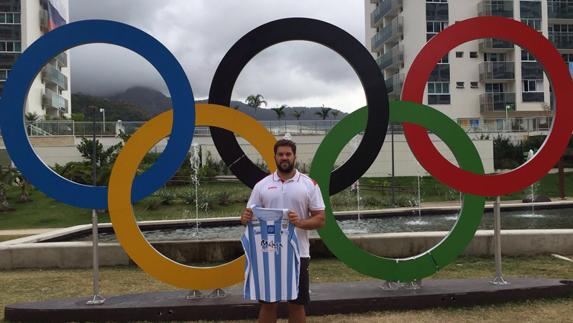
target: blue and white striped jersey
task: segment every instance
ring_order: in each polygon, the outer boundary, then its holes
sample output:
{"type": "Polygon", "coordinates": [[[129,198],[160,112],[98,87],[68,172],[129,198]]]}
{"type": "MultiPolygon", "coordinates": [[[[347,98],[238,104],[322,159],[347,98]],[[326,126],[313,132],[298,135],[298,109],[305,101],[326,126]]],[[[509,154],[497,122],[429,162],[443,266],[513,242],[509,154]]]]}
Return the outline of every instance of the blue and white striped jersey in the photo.
{"type": "Polygon", "coordinates": [[[266,301],[271,302],[293,300],[297,298],[300,266],[300,258],[298,242],[294,225],[287,219],[288,209],[269,209],[253,207],[254,220],[248,223],[245,232],[240,239],[246,255],[244,294],[245,299],[266,301]]]}

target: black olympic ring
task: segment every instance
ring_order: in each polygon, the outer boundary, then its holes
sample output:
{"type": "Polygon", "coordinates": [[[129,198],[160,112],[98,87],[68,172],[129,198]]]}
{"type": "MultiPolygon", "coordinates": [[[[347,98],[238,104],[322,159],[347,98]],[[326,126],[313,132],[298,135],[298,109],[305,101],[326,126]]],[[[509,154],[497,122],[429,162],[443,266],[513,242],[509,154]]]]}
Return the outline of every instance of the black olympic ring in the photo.
{"type": "MultiPolygon", "coordinates": [[[[389,122],[389,101],[385,81],[380,69],[372,56],[364,46],[350,34],[338,27],[322,21],[306,18],[288,18],[270,22],[251,31],[236,42],[226,54],[216,70],[209,93],[209,103],[230,106],[233,87],[244,66],[258,53],[271,46],[286,41],[301,40],[314,42],[328,47],[343,57],[357,73],[365,92],[368,109],[368,120],[362,141],[354,153],[344,164],[333,171],[330,181],[330,195],[335,194],[348,187],[365,173],[377,157],[385,138],[389,122]]],[[[251,188],[267,174],[255,165],[244,153],[232,132],[216,127],[209,127],[216,148],[224,161],[239,180],[251,188]]]]}

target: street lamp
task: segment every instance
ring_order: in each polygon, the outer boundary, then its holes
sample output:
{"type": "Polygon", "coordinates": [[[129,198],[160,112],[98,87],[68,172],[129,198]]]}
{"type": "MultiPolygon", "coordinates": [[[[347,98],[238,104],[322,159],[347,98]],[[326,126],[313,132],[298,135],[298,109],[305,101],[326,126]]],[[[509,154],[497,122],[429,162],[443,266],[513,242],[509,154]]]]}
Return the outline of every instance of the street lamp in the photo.
{"type": "Polygon", "coordinates": [[[102,140],[103,138],[105,130],[105,121],[106,123],[105,114],[105,110],[104,108],[100,108],[99,111],[103,114],[103,118],[102,133],[101,138],[102,136],[102,140]]]}
{"type": "Polygon", "coordinates": [[[508,111],[513,107],[509,104],[507,104],[505,108],[506,120],[506,131],[507,131],[511,130],[509,128],[509,124],[508,111]]]}

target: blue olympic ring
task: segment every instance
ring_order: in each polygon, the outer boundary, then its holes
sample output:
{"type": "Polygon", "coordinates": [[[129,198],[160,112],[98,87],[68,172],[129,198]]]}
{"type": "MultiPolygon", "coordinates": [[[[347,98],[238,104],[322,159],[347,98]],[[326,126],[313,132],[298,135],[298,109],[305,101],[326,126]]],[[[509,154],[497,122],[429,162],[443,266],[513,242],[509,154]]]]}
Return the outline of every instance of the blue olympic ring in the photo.
{"type": "Polygon", "coordinates": [[[164,151],[152,167],[135,179],[132,195],[133,203],[149,195],[161,187],[175,174],[189,150],[193,137],[195,125],[195,103],[190,83],[183,69],[172,53],[157,40],[139,29],[118,22],[99,20],[90,20],[71,23],[60,27],[38,39],[21,55],[14,66],[4,89],[4,93],[0,105],[0,125],[4,142],[12,160],[26,179],[47,195],[66,204],[84,208],[107,208],[108,192],[107,187],[78,184],[59,175],[43,163],[33,150],[25,131],[23,116],[23,109],[31,83],[44,65],[51,59],[60,53],[73,47],[91,43],[108,43],[129,49],[140,55],[150,62],[162,76],[172,96],[173,120],[172,134],[164,151]]]}

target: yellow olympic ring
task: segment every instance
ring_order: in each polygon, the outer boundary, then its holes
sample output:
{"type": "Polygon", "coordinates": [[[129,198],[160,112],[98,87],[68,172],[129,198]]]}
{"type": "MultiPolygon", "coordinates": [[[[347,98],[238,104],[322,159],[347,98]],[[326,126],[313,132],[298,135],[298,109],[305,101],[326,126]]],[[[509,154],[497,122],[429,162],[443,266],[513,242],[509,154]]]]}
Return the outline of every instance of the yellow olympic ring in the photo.
{"type": "MultiPolygon", "coordinates": [[[[173,112],[169,110],[157,116],[142,126],[128,141],[118,156],[112,170],[109,184],[108,203],[110,216],[114,230],[118,240],[131,259],[142,269],[158,280],[185,289],[202,290],[226,287],[241,282],[244,278],[245,255],[229,262],[215,267],[196,267],[180,264],[166,257],[160,253],[145,239],[136,222],[131,201],[132,184],[139,164],[147,152],[158,142],[170,134],[172,124],[173,112]]],[[[211,104],[196,104],[196,125],[217,127],[230,130],[241,136],[252,144],[262,156],[271,171],[275,170],[273,146],[277,139],[254,119],[243,113],[223,106],[211,104]]]]}

